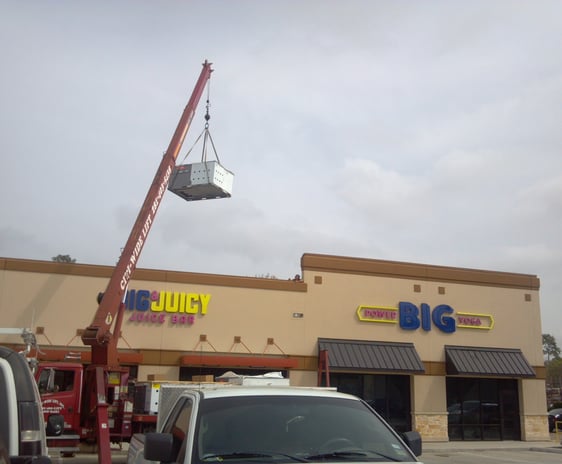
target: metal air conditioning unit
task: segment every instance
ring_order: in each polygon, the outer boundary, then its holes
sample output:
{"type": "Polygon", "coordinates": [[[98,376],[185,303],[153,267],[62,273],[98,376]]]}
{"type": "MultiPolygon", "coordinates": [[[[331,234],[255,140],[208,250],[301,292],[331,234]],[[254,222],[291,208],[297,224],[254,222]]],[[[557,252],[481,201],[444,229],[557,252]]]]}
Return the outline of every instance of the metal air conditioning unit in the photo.
{"type": "Polygon", "coordinates": [[[188,201],[231,197],[234,174],[225,168],[217,161],[202,161],[204,162],[180,165],[176,166],[173,172],[169,183],[168,190],[188,201]]]}

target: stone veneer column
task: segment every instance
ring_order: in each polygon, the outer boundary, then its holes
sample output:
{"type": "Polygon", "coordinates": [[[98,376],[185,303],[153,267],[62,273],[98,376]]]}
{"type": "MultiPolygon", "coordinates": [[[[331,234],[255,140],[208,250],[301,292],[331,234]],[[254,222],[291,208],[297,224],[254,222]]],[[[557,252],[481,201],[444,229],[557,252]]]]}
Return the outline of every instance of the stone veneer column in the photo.
{"type": "Polygon", "coordinates": [[[413,416],[413,428],[420,433],[424,442],[438,442],[449,441],[448,436],[448,414],[430,413],[415,413],[413,416]]]}
{"type": "Polygon", "coordinates": [[[548,417],[546,411],[546,403],[547,405],[545,383],[544,379],[538,378],[532,378],[530,379],[521,379],[519,387],[521,440],[526,441],[550,441],[550,436],[548,428],[548,417]]]}
{"type": "Polygon", "coordinates": [[[449,441],[448,434],[448,415],[446,403],[446,384],[444,375],[416,375],[412,377],[411,391],[412,397],[412,424],[413,430],[418,431],[421,435],[424,442],[445,442],[449,441]]]}
{"type": "Polygon", "coordinates": [[[549,441],[551,440],[548,427],[548,420],[547,415],[521,415],[521,439],[524,441],[549,441]]]}

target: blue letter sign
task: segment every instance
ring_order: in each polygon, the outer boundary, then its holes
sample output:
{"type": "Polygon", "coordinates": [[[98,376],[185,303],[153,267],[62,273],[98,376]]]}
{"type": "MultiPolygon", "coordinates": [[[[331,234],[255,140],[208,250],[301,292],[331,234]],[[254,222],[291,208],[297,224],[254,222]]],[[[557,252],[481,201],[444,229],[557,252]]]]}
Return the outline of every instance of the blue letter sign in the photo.
{"type": "Polygon", "coordinates": [[[440,330],[446,333],[453,333],[456,329],[456,323],[454,318],[447,315],[455,313],[449,305],[443,304],[436,306],[432,312],[429,305],[425,303],[421,303],[421,311],[415,304],[408,302],[399,302],[399,324],[402,329],[409,330],[416,330],[420,328],[425,331],[431,331],[431,321],[440,330]]]}

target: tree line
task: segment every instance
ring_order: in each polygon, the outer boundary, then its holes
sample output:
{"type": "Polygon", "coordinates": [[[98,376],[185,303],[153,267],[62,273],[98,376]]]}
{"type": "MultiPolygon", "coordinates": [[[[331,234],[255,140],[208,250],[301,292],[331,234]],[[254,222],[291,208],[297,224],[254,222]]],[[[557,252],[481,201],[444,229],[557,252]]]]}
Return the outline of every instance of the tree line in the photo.
{"type": "Polygon", "coordinates": [[[555,337],[550,334],[542,334],[543,352],[545,359],[547,399],[550,407],[562,407],[562,365],[561,350],[556,341],[555,337]]]}

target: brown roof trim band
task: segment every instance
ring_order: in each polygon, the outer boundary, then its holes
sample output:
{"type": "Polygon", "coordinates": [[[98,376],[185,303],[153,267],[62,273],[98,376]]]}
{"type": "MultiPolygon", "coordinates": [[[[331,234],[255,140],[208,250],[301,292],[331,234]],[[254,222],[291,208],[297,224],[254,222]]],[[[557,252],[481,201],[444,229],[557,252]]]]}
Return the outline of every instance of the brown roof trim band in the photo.
{"type": "Polygon", "coordinates": [[[540,279],[535,275],[492,271],[442,266],[380,260],[305,253],[301,258],[301,264],[302,270],[369,275],[396,278],[416,279],[426,281],[449,282],[476,285],[482,285],[533,290],[540,290],[540,279]]]}
{"type": "MultiPolygon", "coordinates": [[[[132,281],[150,281],[189,284],[211,285],[216,286],[298,292],[307,292],[307,284],[301,281],[276,279],[272,278],[245,277],[199,273],[136,268],[132,281]]],[[[69,263],[61,263],[45,261],[5,258],[0,258],[0,270],[57,274],[92,277],[110,278],[114,268],[109,266],[69,263]]]]}

